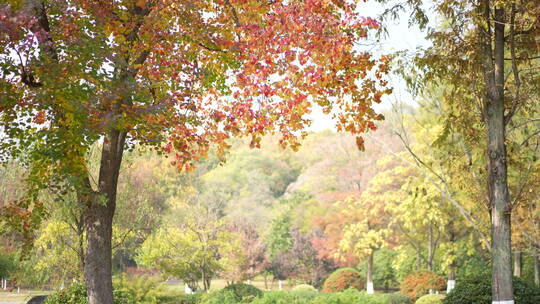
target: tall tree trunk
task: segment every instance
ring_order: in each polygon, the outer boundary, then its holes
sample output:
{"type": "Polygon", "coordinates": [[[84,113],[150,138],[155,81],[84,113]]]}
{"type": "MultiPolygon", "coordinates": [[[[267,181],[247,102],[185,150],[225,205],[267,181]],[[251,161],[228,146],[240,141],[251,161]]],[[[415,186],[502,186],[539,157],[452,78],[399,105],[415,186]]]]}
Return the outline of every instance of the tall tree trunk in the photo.
{"type": "MultiPolygon", "coordinates": [[[[452,259],[452,261],[449,266],[448,273],[447,286],[447,290],[446,292],[448,293],[454,289],[456,284],[455,277],[456,266],[455,257],[455,253],[454,248],[451,247],[450,251],[448,254],[452,259]]],[[[454,224],[452,220],[448,223],[449,241],[449,242],[453,244],[456,240],[457,238],[457,234],[454,228],[454,224]]]]}
{"type": "Polygon", "coordinates": [[[429,271],[433,271],[434,248],[433,231],[433,226],[431,222],[429,223],[428,232],[428,254],[427,267],[429,271]]]}
{"type": "Polygon", "coordinates": [[[514,303],[513,299],[511,247],[511,204],[509,197],[507,178],[506,147],[505,148],[504,85],[505,13],[503,7],[497,7],[502,4],[493,4],[488,0],[483,0],[483,16],[488,28],[482,29],[481,40],[483,48],[483,59],[484,81],[486,90],[484,106],[484,118],[486,122],[488,169],[488,188],[491,212],[491,223],[492,245],[491,249],[493,270],[492,277],[492,300],[494,304],[510,304],[514,303]],[[496,6],[494,10],[493,21],[494,35],[491,34],[491,26],[492,20],[491,9],[492,5],[496,6]]]}
{"type": "Polygon", "coordinates": [[[523,256],[522,251],[515,251],[514,254],[514,270],[513,275],[517,277],[521,277],[522,275],[522,267],[523,263],[522,254],[523,256]]]}
{"type": "Polygon", "coordinates": [[[538,251],[534,256],[534,281],[536,285],[540,286],[540,259],[538,251]]]}
{"type": "Polygon", "coordinates": [[[373,294],[374,292],[373,278],[374,264],[373,259],[374,261],[374,250],[372,250],[369,255],[367,261],[367,284],[366,289],[368,294],[373,294]]]}
{"type": "Polygon", "coordinates": [[[416,260],[416,270],[420,270],[421,268],[421,260],[422,258],[420,249],[418,248],[416,251],[417,255],[416,260]]]}
{"type": "Polygon", "coordinates": [[[113,130],[105,137],[102,149],[99,177],[98,191],[89,197],[85,211],[85,221],[87,245],[85,263],[85,280],[87,285],[88,301],[89,304],[114,304],[113,300],[112,285],[112,227],[114,214],[116,206],[116,194],[119,174],[123,153],[126,133],[113,130]]]}

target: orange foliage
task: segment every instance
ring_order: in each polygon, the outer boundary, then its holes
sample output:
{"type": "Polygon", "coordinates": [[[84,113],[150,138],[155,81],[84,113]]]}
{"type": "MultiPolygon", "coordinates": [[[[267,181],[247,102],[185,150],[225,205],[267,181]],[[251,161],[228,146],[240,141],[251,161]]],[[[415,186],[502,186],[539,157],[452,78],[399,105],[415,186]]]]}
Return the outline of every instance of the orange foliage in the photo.
{"type": "Polygon", "coordinates": [[[342,268],[337,270],[328,277],[324,283],[323,288],[323,292],[339,292],[345,290],[349,288],[355,288],[359,290],[364,289],[365,281],[362,276],[360,272],[352,268],[342,268]]]}
{"type": "Polygon", "coordinates": [[[411,300],[415,300],[419,298],[419,297],[428,293],[430,289],[435,290],[444,290],[446,283],[444,278],[430,271],[424,270],[425,271],[420,271],[407,275],[401,283],[401,293],[408,296],[411,300]]]}

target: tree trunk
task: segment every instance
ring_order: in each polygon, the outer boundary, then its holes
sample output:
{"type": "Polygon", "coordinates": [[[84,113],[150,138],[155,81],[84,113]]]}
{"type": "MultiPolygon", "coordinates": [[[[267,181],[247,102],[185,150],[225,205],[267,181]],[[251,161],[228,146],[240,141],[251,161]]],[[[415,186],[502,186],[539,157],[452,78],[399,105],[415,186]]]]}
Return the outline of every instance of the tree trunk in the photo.
{"type": "Polygon", "coordinates": [[[487,27],[480,30],[480,42],[482,46],[482,54],[485,91],[484,108],[484,117],[486,125],[487,137],[488,179],[488,189],[491,212],[491,227],[492,245],[491,249],[493,270],[492,277],[492,300],[494,304],[510,304],[514,303],[513,299],[511,245],[511,205],[508,188],[505,137],[504,73],[505,23],[505,15],[504,8],[500,7],[501,4],[493,4],[488,0],[482,1],[483,18],[487,27]],[[491,6],[495,6],[493,16],[491,12],[491,6]],[[492,36],[491,24],[493,24],[494,33],[492,36]]]}
{"type": "MultiPolygon", "coordinates": [[[[126,133],[113,130],[104,139],[102,150],[99,177],[98,191],[88,196],[87,205],[85,211],[85,221],[87,245],[86,249],[85,268],[85,279],[87,286],[88,304],[114,304],[113,300],[112,285],[112,227],[114,214],[116,206],[116,194],[119,174],[123,153],[126,133]]],[[[86,190],[91,192],[91,188],[86,190]]]]}
{"type": "Polygon", "coordinates": [[[416,262],[416,270],[420,270],[421,268],[421,252],[418,248],[416,252],[417,253],[416,262]]]}
{"type": "MultiPolygon", "coordinates": [[[[452,261],[449,266],[448,272],[447,287],[447,293],[451,292],[455,287],[456,282],[455,279],[456,264],[455,259],[455,255],[456,257],[455,251],[453,247],[449,247],[451,248],[449,253],[448,254],[452,259],[452,261]]],[[[457,239],[457,233],[455,230],[453,221],[450,221],[447,226],[448,228],[449,237],[448,239],[451,244],[455,243],[457,239]]]]}
{"type": "Polygon", "coordinates": [[[515,251],[514,254],[514,271],[513,275],[517,277],[521,277],[522,275],[522,268],[523,262],[522,255],[522,251],[515,251]]]}
{"type": "Polygon", "coordinates": [[[87,286],[88,300],[88,304],[113,304],[112,287],[112,272],[111,268],[112,254],[112,248],[111,244],[112,236],[112,225],[113,213],[108,206],[103,206],[99,205],[99,200],[92,203],[92,207],[87,208],[86,213],[86,228],[87,244],[85,270],[85,278],[87,286]]]}
{"type": "Polygon", "coordinates": [[[372,294],[374,293],[373,276],[374,264],[373,262],[374,254],[373,249],[368,256],[367,265],[367,287],[366,285],[367,294],[372,294]]]}
{"type": "Polygon", "coordinates": [[[456,282],[455,279],[455,264],[453,263],[449,266],[450,268],[450,269],[448,273],[447,289],[446,292],[448,293],[452,291],[455,287],[456,282]]]}
{"type": "Polygon", "coordinates": [[[434,248],[433,233],[433,226],[431,222],[430,221],[428,232],[428,254],[427,267],[429,271],[433,271],[434,248]]]}
{"type": "Polygon", "coordinates": [[[540,286],[540,258],[538,254],[538,253],[534,255],[534,281],[536,285],[540,286]]]}

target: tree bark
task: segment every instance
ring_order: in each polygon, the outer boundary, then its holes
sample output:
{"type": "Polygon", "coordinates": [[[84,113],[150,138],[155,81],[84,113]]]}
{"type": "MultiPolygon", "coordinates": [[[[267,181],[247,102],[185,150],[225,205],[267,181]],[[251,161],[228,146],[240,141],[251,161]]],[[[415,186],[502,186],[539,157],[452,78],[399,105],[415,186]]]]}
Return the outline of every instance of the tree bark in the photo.
{"type": "Polygon", "coordinates": [[[372,250],[369,255],[367,261],[367,281],[366,288],[367,294],[373,294],[374,292],[373,277],[374,265],[373,261],[374,255],[374,251],[372,250]]]}
{"type": "Polygon", "coordinates": [[[420,270],[421,268],[421,260],[422,258],[420,249],[418,248],[416,251],[417,255],[416,260],[416,270],[420,270]]]}
{"type": "Polygon", "coordinates": [[[534,255],[534,281],[536,285],[540,286],[540,258],[538,254],[538,253],[534,255]]]}
{"type": "Polygon", "coordinates": [[[102,149],[100,166],[98,191],[88,196],[89,198],[85,211],[85,221],[87,244],[85,263],[85,279],[87,286],[88,304],[114,304],[112,288],[112,227],[114,214],[116,206],[116,196],[118,179],[123,153],[126,133],[113,130],[105,137],[102,149]]]}
{"type": "Polygon", "coordinates": [[[522,252],[520,251],[515,251],[514,254],[514,270],[513,275],[517,277],[521,277],[522,275],[522,264],[523,266],[522,252]]]}
{"type": "Polygon", "coordinates": [[[482,4],[484,20],[488,27],[481,30],[481,43],[483,47],[483,60],[484,82],[486,91],[484,105],[484,117],[486,124],[487,137],[488,179],[488,190],[491,211],[492,257],[493,270],[492,277],[492,300],[494,304],[502,303],[507,304],[514,303],[513,298],[511,251],[511,205],[508,188],[505,138],[504,95],[504,46],[505,15],[504,8],[491,4],[489,0],[484,0],[482,4]],[[491,34],[491,5],[496,6],[494,10],[494,35],[491,34]]]}
{"type": "Polygon", "coordinates": [[[433,230],[433,226],[431,222],[430,221],[428,232],[428,254],[427,267],[429,271],[433,271],[433,267],[434,251],[433,230]]]}
{"type": "MultiPolygon", "coordinates": [[[[455,257],[455,252],[453,248],[449,251],[449,255],[452,259],[452,261],[449,266],[448,272],[447,285],[447,293],[451,292],[455,287],[456,282],[455,277],[456,266],[455,257]]],[[[454,222],[450,221],[448,224],[449,240],[452,244],[456,241],[457,237],[457,234],[454,228],[454,222]]]]}

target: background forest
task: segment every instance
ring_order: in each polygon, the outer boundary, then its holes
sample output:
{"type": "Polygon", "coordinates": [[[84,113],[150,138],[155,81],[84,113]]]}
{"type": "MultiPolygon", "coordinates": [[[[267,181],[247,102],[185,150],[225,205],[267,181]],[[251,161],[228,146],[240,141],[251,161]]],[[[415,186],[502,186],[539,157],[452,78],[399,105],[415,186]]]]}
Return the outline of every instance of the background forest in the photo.
{"type": "MultiPolygon", "coordinates": [[[[137,147],[128,154],[123,165],[118,194],[119,212],[115,218],[113,234],[114,271],[120,280],[133,280],[137,277],[153,277],[174,289],[183,286],[178,277],[194,291],[214,290],[226,284],[255,281],[261,289],[289,289],[302,283],[321,289],[329,274],[342,267],[352,267],[361,272],[364,290],[370,281],[376,290],[389,292],[399,290],[415,298],[429,290],[416,291],[411,286],[430,284],[417,282],[426,271],[440,278],[439,288],[480,273],[489,273],[489,219],[481,189],[485,178],[482,153],[471,144],[480,139],[468,129],[467,134],[459,133],[440,117],[449,114],[439,101],[445,90],[438,89],[423,98],[420,107],[397,105],[386,114],[386,121],[366,139],[366,151],[358,150],[354,137],[329,130],[308,134],[298,151],[282,149],[270,135],[262,140],[260,149],[249,148],[249,142],[235,140],[224,161],[214,156],[200,161],[194,170],[180,173],[170,163],[171,159],[137,147]]],[[[43,199],[52,211],[37,233],[35,245],[22,261],[17,246],[22,236],[15,232],[5,234],[2,242],[1,277],[8,279],[16,278],[18,286],[30,289],[59,289],[81,280],[85,246],[81,215],[70,208],[75,196],[71,192],[43,194],[43,199]]],[[[538,187],[537,138],[532,138],[525,123],[513,132],[516,148],[510,154],[512,161],[527,168],[526,175],[511,170],[510,185],[521,192],[513,228],[514,274],[536,284],[540,284],[538,255],[540,212],[537,208],[538,187]]],[[[25,169],[9,162],[2,170],[1,188],[4,202],[24,192],[25,169]]]]}

